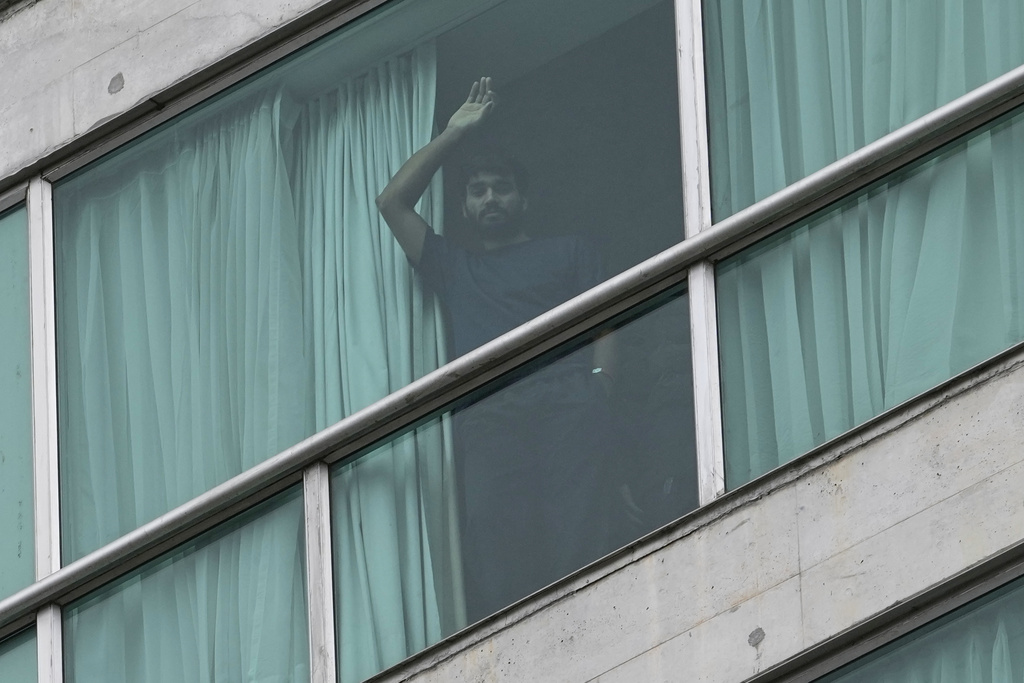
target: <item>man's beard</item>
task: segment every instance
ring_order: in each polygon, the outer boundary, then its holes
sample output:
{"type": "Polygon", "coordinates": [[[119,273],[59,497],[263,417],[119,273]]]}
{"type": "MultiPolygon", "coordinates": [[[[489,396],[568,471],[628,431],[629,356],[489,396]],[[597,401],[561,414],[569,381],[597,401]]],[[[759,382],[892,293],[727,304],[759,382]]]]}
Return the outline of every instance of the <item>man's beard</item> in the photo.
{"type": "Polygon", "coordinates": [[[481,220],[475,221],[477,232],[484,238],[500,239],[513,237],[520,233],[522,222],[519,216],[513,216],[505,212],[501,212],[504,217],[504,220],[491,223],[481,220]]]}

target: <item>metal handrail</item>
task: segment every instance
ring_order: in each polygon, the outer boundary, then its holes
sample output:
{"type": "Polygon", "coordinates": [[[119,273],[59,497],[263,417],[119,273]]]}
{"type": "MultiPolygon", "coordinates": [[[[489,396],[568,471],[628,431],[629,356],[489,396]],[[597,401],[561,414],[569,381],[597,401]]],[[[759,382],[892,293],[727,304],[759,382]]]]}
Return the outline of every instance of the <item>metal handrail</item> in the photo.
{"type": "Polygon", "coordinates": [[[65,567],[0,602],[0,637],[9,633],[31,613],[49,603],[65,604],[96,586],[126,572],[299,481],[303,468],[320,461],[333,462],[353,455],[411,425],[501,375],[532,360],[561,343],[596,328],[632,306],[649,299],[686,280],[686,268],[701,261],[714,262],[757,239],[799,221],[823,207],[866,186],[1008,112],[1024,102],[1024,67],[1020,67],[969,93],[632,268],[447,365],[65,567]]]}

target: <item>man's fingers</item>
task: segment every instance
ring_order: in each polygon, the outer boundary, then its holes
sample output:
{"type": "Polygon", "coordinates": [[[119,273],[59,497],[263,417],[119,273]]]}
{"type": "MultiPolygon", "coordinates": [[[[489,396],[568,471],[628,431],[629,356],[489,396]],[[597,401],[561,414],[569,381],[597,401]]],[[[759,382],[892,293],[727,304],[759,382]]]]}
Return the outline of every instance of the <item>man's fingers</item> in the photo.
{"type": "MultiPolygon", "coordinates": [[[[497,98],[497,93],[492,89],[493,83],[493,79],[490,77],[485,77],[480,80],[482,85],[481,90],[482,95],[481,102],[483,104],[496,104],[497,98]]],[[[489,109],[493,107],[488,107],[489,109]]]]}
{"type": "Polygon", "coordinates": [[[466,103],[484,104],[487,100],[487,96],[494,94],[492,90],[492,79],[489,77],[481,77],[479,80],[474,82],[466,103]]]}

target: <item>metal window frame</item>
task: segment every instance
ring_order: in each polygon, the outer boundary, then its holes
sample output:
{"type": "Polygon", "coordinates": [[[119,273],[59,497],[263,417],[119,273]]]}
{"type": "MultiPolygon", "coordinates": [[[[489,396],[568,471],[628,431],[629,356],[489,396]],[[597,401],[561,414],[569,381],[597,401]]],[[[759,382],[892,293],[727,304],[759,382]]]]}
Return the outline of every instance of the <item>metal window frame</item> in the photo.
{"type": "MultiPolygon", "coordinates": [[[[699,503],[705,505],[725,493],[725,471],[717,331],[718,332],[714,266],[710,260],[700,260],[690,265],[688,276],[691,329],[692,369],[699,503]]],[[[702,8],[701,0],[676,0],[676,19],[682,160],[684,220],[687,239],[692,239],[712,228],[709,159],[709,143],[706,98],[702,8]]]]}
{"type": "Polygon", "coordinates": [[[0,193],[0,214],[4,213],[26,202],[28,191],[28,182],[15,185],[6,191],[0,193]]]}
{"type": "Polygon", "coordinates": [[[50,184],[40,178],[34,178],[28,187],[29,263],[31,364],[35,536],[35,579],[41,579],[60,568],[60,541],[59,486],[57,470],[56,359],[53,243],[52,236],[52,196],[50,184]]]}
{"type": "MultiPolygon", "coordinates": [[[[57,448],[56,359],[53,239],[52,188],[48,182],[37,176],[28,183],[26,206],[29,230],[30,329],[33,451],[33,490],[35,561],[35,574],[37,581],[60,569],[60,523],[57,448]]],[[[36,632],[38,675],[39,683],[63,683],[63,654],[61,609],[56,604],[41,605],[36,614],[36,632]]]]}
{"type": "Polygon", "coordinates": [[[337,678],[337,665],[334,601],[334,583],[331,518],[330,475],[328,466],[322,462],[317,462],[305,469],[303,477],[303,495],[305,511],[305,543],[309,624],[310,664],[310,683],[332,683],[337,678]]]}
{"type": "MultiPolygon", "coordinates": [[[[61,606],[259,503],[303,479],[311,605],[316,591],[330,598],[330,517],[324,510],[327,465],[353,455],[576,336],[590,332],[623,311],[689,280],[696,388],[701,501],[704,505],[724,492],[713,264],[756,240],[784,228],[983,125],[1024,103],[1024,66],[1002,76],[761,201],[713,225],[710,212],[708,154],[700,0],[675,0],[686,240],[408,386],[77,561],[59,570],[59,514],[56,491],[56,395],[53,281],[52,205],[48,180],[60,178],[337,27],[382,4],[384,0],[339,0],[273,33],[258,44],[165,92],[3,182],[0,202],[14,202],[27,173],[44,173],[28,184],[32,258],[32,309],[44,314],[33,321],[33,413],[38,499],[44,503],[42,557],[37,559],[39,581],[0,603],[0,638],[37,620],[41,681],[61,681],[61,606]],[[310,547],[321,557],[309,563],[310,547]]],[[[333,626],[311,608],[311,647],[334,647],[333,626]]],[[[333,681],[333,654],[323,651],[319,667],[333,681]]]]}

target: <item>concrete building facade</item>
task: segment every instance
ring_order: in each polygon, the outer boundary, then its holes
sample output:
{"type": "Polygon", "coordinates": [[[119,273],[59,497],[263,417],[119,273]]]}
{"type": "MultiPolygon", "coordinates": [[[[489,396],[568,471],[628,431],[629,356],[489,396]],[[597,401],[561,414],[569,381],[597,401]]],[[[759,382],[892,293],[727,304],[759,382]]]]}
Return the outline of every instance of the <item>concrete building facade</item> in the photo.
{"type": "MultiPolygon", "coordinates": [[[[481,66],[507,70],[509,83],[576,73],[575,61],[599,63],[599,54],[661,25],[672,49],[662,56],[676,87],[659,101],[648,135],[663,136],[662,118],[677,122],[663,149],[623,153],[607,164],[625,167],[619,186],[647,163],[667,186],[650,192],[669,196],[664,205],[635,189],[636,202],[652,207],[648,222],[682,212],[659,234],[630,252],[611,237],[605,247],[618,275],[457,360],[413,370],[396,384],[354,402],[340,420],[275,437],[271,449],[185,494],[146,507],[154,494],[140,479],[127,484],[145,511],[117,531],[94,530],[74,505],[105,507],[122,465],[96,473],[97,486],[75,501],[73,491],[86,466],[66,456],[94,435],[86,400],[80,433],[72,421],[76,380],[62,373],[99,357],[65,351],[60,338],[80,326],[87,341],[92,318],[67,312],[69,291],[85,311],[108,275],[91,277],[63,240],[79,200],[69,187],[120,154],[158,158],[161,135],[210,102],[226,101],[324,36],[333,50],[373,50],[359,44],[358,27],[384,25],[408,11],[408,26],[424,19],[415,14],[419,0],[405,0],[397,9],[382,0],[18,0],[0,5],[0,224],[27,236],[23,276],[30,314],[17,323],[29,366],[5,379],[27,401],[32,425],[23,431],[29,451],[4,455],[31,468],[30,490],[10,493],[32,516],[0,520],[0,529],[27,524],[31,560],[9,566],[32,579],[12,579],[0,596],[0,679],[54,682],[90,679],[104,661],[118,671],[110,680],[162,680],[152,671],[175,671],[176,659],[201,661],[202,680],[378,681],[813,681],[1008,584],[1024,573],[1024,331],[1011,326],[974,355],[943,349],[947,367],[929,366],[930,350],[944,343],[929,326],[923,343],[896,351],[894,342],[875,354],[883,366],[883,383],[897,384],[897,357],[923,358],[925,369],[866,408],[835,406],[828,394],[832,366],[807,359],[834,342],[825,329],[838,329],[839,347],[858,345],[823,311],[840,299],[853,320],[852,290],[832,298],[810,273],[839,268],[830,260],[786,262],[782,270],[806,277],[818,299],[796,293],[792,321],[783,306],[773,308],[767,275],[759,283],[769,303],[752,305],[748,274],[731,286],[724,268],[743,268],[791,232],[822,234],[850,211],[867,227],[877,202],[917,193],[932,200],[930,219],[954,211],[937,200],[992,178],[990,211],[972,195],[955,205],[979,225],[948,220],[995,260],[1017,263],[1015,240],[988,242],[983,224],[1019,233],[1019,218],[1000,192],[1013,193],[1013,169],[966,164],[962,177],[952,171],[958,155],[1015,155],[1016,107],[1024,102],[1024,69],[1011,48],[984,69],[967,59],[961,84],[940,91],[929,105],[893,96],[893,115],[864,135],[849,132],[850,142],[818,154],[823,137],[808,134],[802,163],[793,162],[786,131],[815,132],[813,114],[788,122],[785,99],[840,120],[840,86],[827,104],[810,87],[819,73],[797,68],[799,86],[778,85],[771,107],[765,89],[774,86],[787,61],[756,73],[755,45],[784,53],[790,33],[801,36],[802,23],[748,3],[749,17],[725,1],[602,3],[591,19],[559,15],[558,2],[544,4],[551,16],[565,21],[557,50],[541,43],[506,61],[481,56],[481,66]],[[432,558],[424,633],[410,626],[360,629],[359,612],[350,610],[346,586],[336,577],[349,560],[343,549],[389,544],[364,508],[352,526],[372,538],[361,546],[345,535],[356,492],[369,496],[357,463],[380,461],[381,444],[414,439],[417,453],[433,453],[423,442],[436,429],[437,452],[452,453],[452,406],[485,401],[491,388],[542,371],[566,350],[595,345],[610,330],[627,342],[657,333],[630,332],[630,321],[648,320],[684,297],[687,310],[666,323],[688,325],[685,342],[659,344],[656,349],[685,349],[686,394],[656,394],[657,383],[632,385],[630,396],[672,396],[687,427],[664,438],[682,463],[671,474],[688,479],[686,500],[673,498],[672,513],[631,528],[634,535],[618,536],[617,549],[482,620],[467,623],[458,559],[456,502],[434,508],[422,485],[423,533],[401,538],[432,558]],[[227,561],[207,558],[204,549],[241,533],[240,558],[261,558],[282,547],[282,537],[301,570],[277,587],[282,614],[299,614],[308,632],[287,642],[258,641],[201,646],[186,651],[152,645],[161,640],[152,614],[117,592],[138,585],[141,598],[182,586],[182,577],[147,588],[160,567],[195,561],[197,577],[227,561]],[[778,152],[779,173],[742,190],[746,159],[729,160],[749,147],[751,168],[773,164],[757,154],[778,152]],[[739,335],[762,338],[729,310],[757,311],[766,321],[763,359],[739,335]],[[787,393],[798,380],[780,379],[794,353],[803,376],[822,375],[799,402],[787,393]],[[778,151],[728,117],[775,121],[778,151]],[[806,438],[782,416],[811,405],[806,438]],[[249,670],[233,670],[213,654],[238,648],[249,670]],[[742,68],[728,48],[743,27],[749,55],[742,68]],[[763,368],[776,384],[762,390],[757,368],[739,371],[737,357],[763,368]],[[775,443],[761,451],[766,419],[760,414],[769,406],[775,443]],[[773,320],[801,331],[772,338],[773,320]],[[253,520],[274,518],[269,530],[249,532],[253,520]],[[809,315],[822,316],[821,327],[807,333],[809,315]],[[349,653],[346,638],[367,638],[349,653]],[[740,466],[727,459],[752,453],[740,466]],[[829,410],[843,411],[843,420],[829,418],[829,410]]],[[[504,3],[489,2],[484,10],[434,1],[426,15],[452,13],[436,38],[436,115],[430,116],[426,139],[444,125],[454,90],[476,74],[476,65],[445,56],[445,36],[484,49],[456,31],[504,3]]],[[[959,339],[987,328],[984,307],[966,298],[948,326],[938,308],[924,314],[933,327],[959,339]]],[[[247,584],[233,583],[241,597],[220,609],[220,598],[198,589],[192,606],[217,604],[218,626],[223,611],[259,624],[265,604],[246,602],[247,584]]],[[[985,2],[986,26],[1012,32],[1023,11],[1009,0],[985,2]]],[[[849,23],[902,26],[893,15],[850,0],[843,9],[849,23]]],[[[947,34],[966,24],[966,3],[947,2],[939,13],[947,34]]],[[[1008,294],[991,318],[1006,321],[1024,313],[1024,304],[1008,294]]],[[[839,363],[851,386],[870,376],[854,360],[839,363]]],[[[143,450],[149,435],[125,422],[130,451],[143,450]]],[[[988,261],[972,261],[947,279],[966,281],[988,261]]],[[[509,88],[521,98],[543,97],[558,87],[509,88]]],[[[562,217],[562,198],[537,194],[553,216],[562,217]]],[[[630,64],[618,82],[644,87],[643,77],[630,64]]],[[[367,578],[367,609],[386,601],[367,578]]],[[[602,138],[580,138],[597,156],[610,147],[602,138]]],[[[921,229],[920,244],[931,245],[948,234],[921,229]]],[[[542,185],[565,175],[565,168],[538,172],[542,185]]],[[[617,423],[635,441],[656,428],[645,422],[635,433],[617,423]]],[[[523,137],[533,129],[510,121],[506,133],[523,137]]],[[[566,140],[572,127],[543,122],[566,140]]],[[[847,23],[822,20],[822,36],[847,23]]],[[[893,207],[888,222],[914,221],[893,207]]],[[[926,277],[911,287],[918,297],[929,287],[926,277]]],[[[633,113],[632,103],[612,102],[609,108],[633,113]]],[[[432,199],[458,204],[439,187],[432,199]]],[[[564,106],[590,108],[581,94],[564,106]]],[[[501,49],[517,40],[488,36],[501,49]]],[[[116,418],[109,442],[120,449],[116,418]]],[[[360,568],[354,575],[374,575],[380,567],[360,568]]],[[[654,481],[667,492],[669,474],[654,481]]],[[[894,229],[897,244],[910,227],[894,229]]],[[[639,468],[657,466],[637,456],[639,468]]]]}

